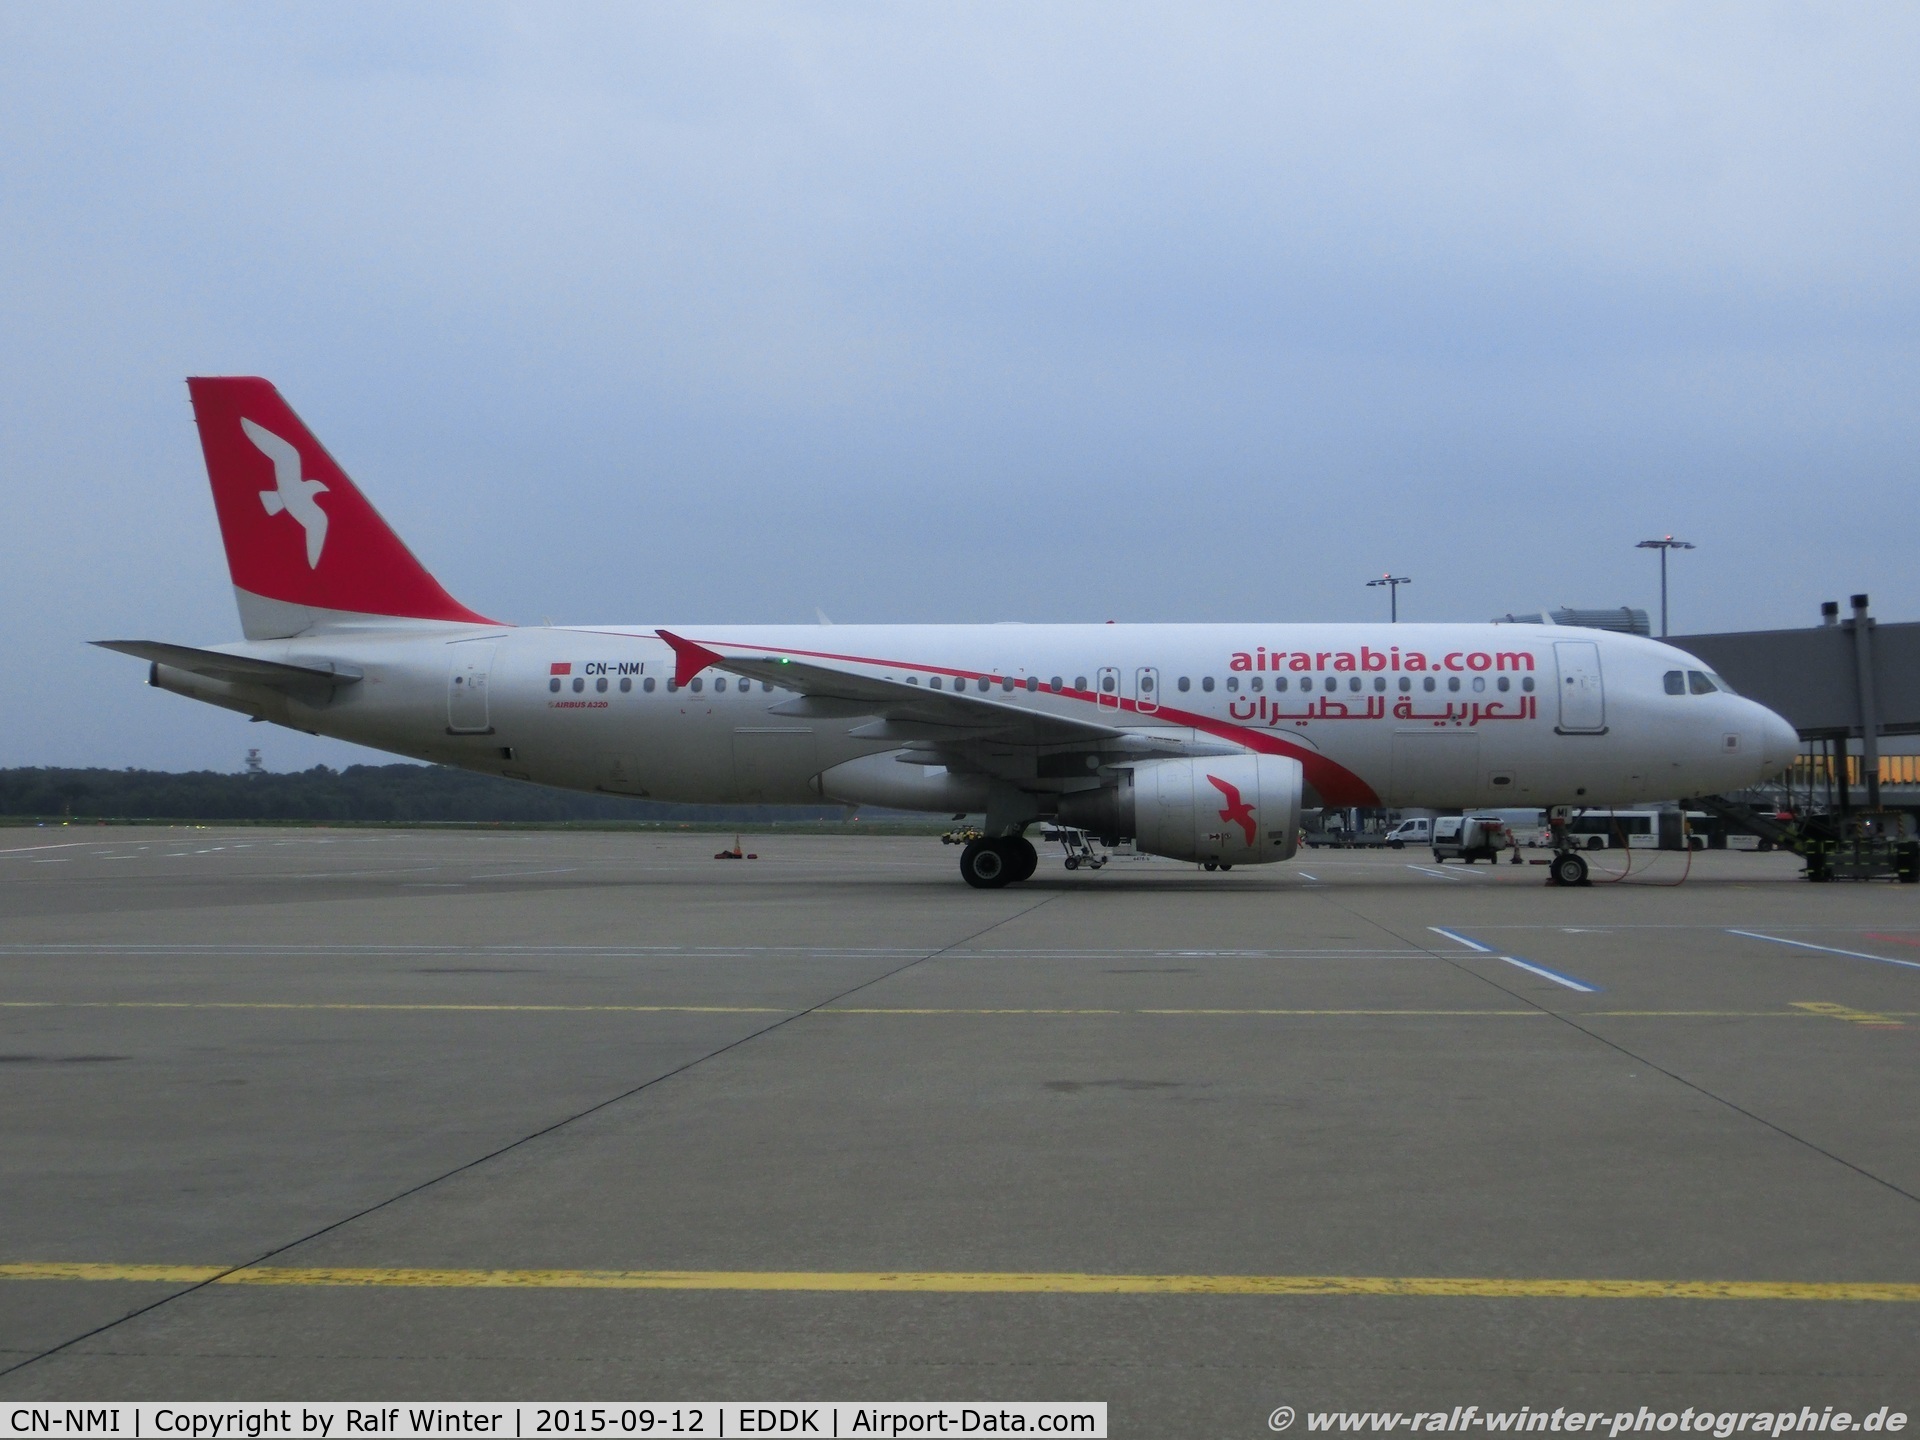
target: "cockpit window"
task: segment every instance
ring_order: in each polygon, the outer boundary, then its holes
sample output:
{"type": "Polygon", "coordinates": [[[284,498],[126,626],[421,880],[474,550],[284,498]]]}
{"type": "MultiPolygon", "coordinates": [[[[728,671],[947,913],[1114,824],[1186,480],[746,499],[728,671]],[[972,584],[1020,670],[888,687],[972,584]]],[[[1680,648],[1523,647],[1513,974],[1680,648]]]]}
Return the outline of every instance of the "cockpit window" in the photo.
{"type": "Polygon", "coordinates": [[[1690,670],[1687,674],[1690,693],[1697,695],[1714,693],[1717,687],[1705,672],[1690,670]]]}
{"type": "Polygon", "coordinates": [[[1665,673],[1663,678],[1665,693],[1672,695],[1682,695],[1686,693],[1685,675],[1679,670],[1673,670],[1665,673]]]}
{"type": "Polygon", "coordinates": [[[1708,677],[1717,689],[1728,694],[1737,694],[1727,682],[1715,672],[1707,672],[1708,677]]]}

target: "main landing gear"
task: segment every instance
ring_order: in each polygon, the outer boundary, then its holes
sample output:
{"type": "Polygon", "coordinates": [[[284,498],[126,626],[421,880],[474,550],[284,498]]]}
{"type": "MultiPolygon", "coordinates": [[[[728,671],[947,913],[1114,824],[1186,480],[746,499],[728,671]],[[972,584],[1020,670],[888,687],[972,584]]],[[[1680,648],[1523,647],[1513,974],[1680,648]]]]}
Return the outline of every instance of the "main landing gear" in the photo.
{"type": "Polygon", "coordinates": [[[971,887],[984,889],[998,888],[1030,878],[1037,868],[1038,854],[1033,844],[1021,836],[976,839],[966,844],[961,857],[960,866],[963,877],[971,887]]]}

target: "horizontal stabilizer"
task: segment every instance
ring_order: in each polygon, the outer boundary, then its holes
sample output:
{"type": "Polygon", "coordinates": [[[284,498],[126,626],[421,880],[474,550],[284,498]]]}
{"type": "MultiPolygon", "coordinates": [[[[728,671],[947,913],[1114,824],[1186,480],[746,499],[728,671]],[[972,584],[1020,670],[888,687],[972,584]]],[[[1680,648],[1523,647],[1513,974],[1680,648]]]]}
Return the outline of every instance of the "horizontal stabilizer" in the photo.
{"type": "Polygon", "coordinates": [[[116,640],[90,642],[96,646],[223,682],[266,686],[272,688],[310,688],[317,685],[338,686],[359,681],[363,673],[354,667],[325,662],[308,665],[298,665],[161,642],[116,640]]]}

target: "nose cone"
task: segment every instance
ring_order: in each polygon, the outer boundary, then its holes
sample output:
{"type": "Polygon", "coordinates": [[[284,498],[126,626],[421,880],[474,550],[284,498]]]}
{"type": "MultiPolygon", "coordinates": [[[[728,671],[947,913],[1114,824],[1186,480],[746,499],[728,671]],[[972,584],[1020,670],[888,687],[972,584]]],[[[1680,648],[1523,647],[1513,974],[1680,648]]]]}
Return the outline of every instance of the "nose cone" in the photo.
{"type": "Polygon", "coordinates": [[[1769,709],[1756,705],[1759,712],[1762,772],[1764,778],[1770,778],[1786,768],[1798,751],[1800,742],[1796,730],[1788,721],[1769,709]]]}

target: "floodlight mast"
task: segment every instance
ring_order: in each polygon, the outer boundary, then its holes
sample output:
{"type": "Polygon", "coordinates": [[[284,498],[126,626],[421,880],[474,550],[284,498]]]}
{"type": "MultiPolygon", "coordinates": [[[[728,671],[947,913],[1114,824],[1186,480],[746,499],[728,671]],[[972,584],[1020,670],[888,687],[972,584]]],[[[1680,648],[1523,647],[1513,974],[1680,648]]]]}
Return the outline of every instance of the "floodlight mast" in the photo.
{"type": "Polygon", "coordinates": [[[1395,576],[1389,573],[1379,578],[1365,582],[1368,588],[1387,587],[1390,592],[1390,618],[1392,623],[1397,623],[1397,590],[1400,585],[1411,583],[1410,577],[1395,576]]]}
{"type": "Polygon", "coordinates": [[[1645,540],[1637,543],[1636,548],[1658,550],[1660,558],[1660,587],[1661,639],[1668,637],[1668,597],[1667,556],[1669,551],[1678,549],[1689,550],[1696,548],[1690,541],[1678,540],[1670,534],[1662,538],[1645,540]]]}

